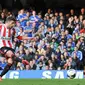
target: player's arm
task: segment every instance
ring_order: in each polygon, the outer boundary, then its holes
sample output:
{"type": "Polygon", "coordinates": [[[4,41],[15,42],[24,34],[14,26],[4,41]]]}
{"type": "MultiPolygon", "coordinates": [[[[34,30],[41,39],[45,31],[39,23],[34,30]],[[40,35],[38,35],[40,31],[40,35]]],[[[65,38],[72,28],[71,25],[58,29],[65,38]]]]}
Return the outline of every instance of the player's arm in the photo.
{"type": "Polygon", "coordinates": [[[35,40],[35,38],[33,37],[22,36],[17,34],[14,28],[13,33],[14,37],[20,40],[35,40]]]}
{"type": "Polygon", "coordinates": [[[35,38],[33,37],[22,36],[18,36],[16,37],[20,40],[35,40],[35,38]]]}

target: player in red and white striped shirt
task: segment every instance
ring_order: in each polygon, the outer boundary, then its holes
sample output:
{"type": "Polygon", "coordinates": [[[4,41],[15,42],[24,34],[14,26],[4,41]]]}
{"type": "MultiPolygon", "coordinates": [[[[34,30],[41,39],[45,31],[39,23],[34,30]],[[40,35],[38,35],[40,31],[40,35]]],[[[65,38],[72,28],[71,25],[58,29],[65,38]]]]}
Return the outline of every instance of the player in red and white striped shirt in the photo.
{"type": "MultiPolygon", "coordinates": [[[[12,36],[16,34],[16,32],[12,29],[15,25],[16,20],[14,19],[16,18],[11,17],[7,18],[6,22],[4,23],[6,24],[0,24],[0,54],[6,58],[8,62],[8,63],[4,69],[1,73],[0,78],[0,82],[2,80],[2,76],[6,74],[10,69],[11,65],[12,67],[13,61],[23,62],[22,63],[26,65],[29,64],[26,60],[22,60],[16,57],[14,53],[15,49],[14,51],[12,41],[12,36]]],[[[17,36],[15,37],[21,40],[24,39],[34,39],[32,38],[31,38],[23,36],[17,36]]]]}

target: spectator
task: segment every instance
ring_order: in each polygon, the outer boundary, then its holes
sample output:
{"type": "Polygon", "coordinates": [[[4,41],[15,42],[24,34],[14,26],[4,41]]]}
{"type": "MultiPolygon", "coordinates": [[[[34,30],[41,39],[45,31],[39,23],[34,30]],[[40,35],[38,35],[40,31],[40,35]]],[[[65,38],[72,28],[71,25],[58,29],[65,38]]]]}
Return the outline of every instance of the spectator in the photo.
{"type": "Polygon", "coordinates": [[[32,14],[29,18],[29,20],[31,24],[36,23],[36,28],[38,25],[39,18],[36,14],[36,11],[32,11],[32,14]]]}
{"type": "Polygon", "coordinates": [[[70,16],[73,17],[74,17],[75,13],[74,14],[74,9],[71,9],[70,12],[70,16]]]}
{"type": "Polygon", "coordinates": [[[47,27],[42,20],[41,22],[38,29],[38,34],[40,34],[44,37],[46,36],[44,36],[47,31],[47,27]]]}
{"type": "Polygon", "coordinates": [[[28,37],[32,37],[33,33],[33,30],[31,26],[30,27],[30,22],[28,21],[26,22],[26,26],[24,30],[24,31],[27,35],[28,37]]]}
{"type": "Polygon", "coordinates": [[[5,23],[6,19],[5,13],[3,12],[2,12],[0,17],[0,21],[1,23],[5,23]]]}
{"type": "Polygon", "coordinates": [[[82,53],[79,49],[78,51],[78,47],[75,47],[73,52],[72,53],[72,57],[75,52],[76,54],[78,59],[81,61],[83,57],[82,53]]]}
{"type": "Polygon", "coordinates": [[[19,20],[21,25],[22,26],[26,26],[26,22],[28,19],[28,18],[24,10],[25,9],[21,9],[17,17],[17,20],[19,20]]]}
{"type": "Polygon", "coordinates": [[[7,63],[6,62],[5,58],[1,58],[0,63],[0,70],[3,70],[7,63]]]}
{"type": "Polygon", "coordinates": [[[84,17],[85,17],[85,9],[83,8],[81,8],[80,14],[84,17]]]}

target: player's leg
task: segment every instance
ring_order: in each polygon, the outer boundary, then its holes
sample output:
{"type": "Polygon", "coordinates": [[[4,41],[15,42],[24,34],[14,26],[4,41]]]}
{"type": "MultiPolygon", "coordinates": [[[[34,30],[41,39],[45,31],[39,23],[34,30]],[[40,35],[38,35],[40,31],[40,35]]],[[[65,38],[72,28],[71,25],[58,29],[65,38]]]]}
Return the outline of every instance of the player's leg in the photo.
{"type": "Polygon", "coordinates": [[[24,65],[28,65],[30,63],[26,60],[24,60],[19,58],[15,56],[14,61],[23,63],[24,65]]]}
{"type": "Polygon", "coordinates": [[[23,63],[24,65],[28,65],[29,64],[27,60],[23,60],[18,57],[16,57],[13,49],[9,49],[6,53],[6,55],[5,53],[6,58],[12,58],[13,60],[14,61],[23,63]]]}
{"type": "Polygon", "coordinates": [[[28,65],[29,64],[27,60],[23,60],[15,56],[14,51],[13,49],[8,49],[5,54],[4,56],[7,58],[12,58],[14,60],[12,61],[20,62],[26,65],[28,65]]]}
{"type": "Polygon", "coordinates": [[[1,77],[7,73],[10,69],[13,63],[12,57],[11,59],[10,57],[7,61],[7,64],[1,73],[0,76],[1,77]]]}
{"type": "Polygon", "coordinates": [[[3,71],[1,72],[0,77],[0,82],[2,80],[2,76],[6,74],[10,69],[13,63],[13,61],[21,62],[22,63],[26,65],[30,64],[28,62],[28,61],[20,59],[21,58],[15,57],[14,53],[12,49],[7,48],[2,51],[3,53],[3,54],[8,61],[8,63],[5,67],[3,71]]]}
{"type": "Polygon", "coordinates": [[[7,47],[3,47],[1,48],[1,52],[5,57],[6,58],[11,58],[15,61],[20,62],[26,65],[28,65],[29,64],[27,60],[23,60],[15,56],[15,52],[14,49],[7,47]]]}
{"type": "Polygon", "coordinates": [[[5,57],[7,60],[7,64],[3,70],[0,75],[0,82],[2,80],[2,76],[6,74],[10,69],[13,63],[13,58],[12,60],[13,52],[9,51],[6,50],[8,49],[3,49],[1,50],[3,54],[2,53],[3,57],[5,57]],[[5,51],[6,51],[6,52],[5,53],[5,51]],[[10,54],[9,55],[9,53],[10,53],[10,54]]]}
{"type": "Polygon", "coordinates": [[[12,58],[8,58],[7,63],[7,64],[3,70],[0,75],[0,81],[2,81],[2,77],[9,71],[13,63],[13,62],[12,58]]]}

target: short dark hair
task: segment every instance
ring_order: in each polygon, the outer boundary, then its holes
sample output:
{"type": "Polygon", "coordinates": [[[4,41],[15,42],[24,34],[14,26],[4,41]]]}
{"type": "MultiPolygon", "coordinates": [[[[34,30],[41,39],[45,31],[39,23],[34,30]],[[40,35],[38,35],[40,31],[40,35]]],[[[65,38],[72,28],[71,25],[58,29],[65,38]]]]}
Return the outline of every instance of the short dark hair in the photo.
{"type": "Polygon", "coordinates": [[[13,17],[7,17],[6,20],[6,22],[12,21],[16,21],[17,20],[13,17]]]}

